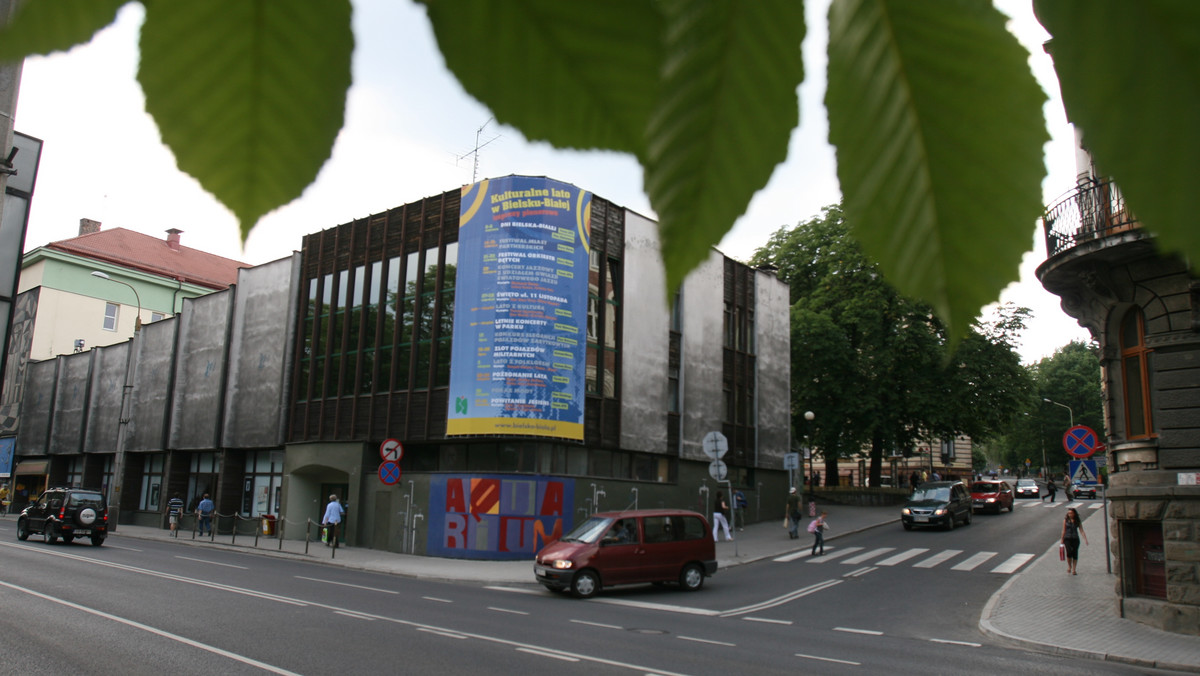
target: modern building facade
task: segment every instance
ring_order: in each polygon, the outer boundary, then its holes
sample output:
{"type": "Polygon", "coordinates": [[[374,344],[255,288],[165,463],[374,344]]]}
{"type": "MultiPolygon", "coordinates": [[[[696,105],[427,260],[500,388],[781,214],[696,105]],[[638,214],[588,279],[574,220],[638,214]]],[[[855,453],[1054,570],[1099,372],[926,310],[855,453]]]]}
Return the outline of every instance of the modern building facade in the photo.
{"type": "Polygon", "coordinates": [[[277,517],[287,538],[311,536],[329,495],[336,494],[349,508],[343,538],[354,546],[462,558],[520,558],[591,512],[629,507],[687,507],[708,512],[717,490],[742,489],[752,506],[749,518],[780,512],[787,485],[782,456],[790,449],[788,290],[772,272],[752,269],[715,252],[668,298],[655,222],[576,187],[541,177],[503,177],[437,195],[305,237],[299,254],[243,271],[232,288],[185,301],[177,316],[145,326],[132,341],[30,365],[17,452],[23,459],[46,460],[51,483],[112,481],[123,523],[162,523],[165,500],[176,491],[192,504],[203,491],[214,494],[221,528],[256,527],[261,516],[277,517]],[[705,454],[702,439],[714,431],[727,438],[728,451],[718,465],[705,454]]]}
{"type": "Polygon", "coordinates": [[[1200,635],[1200,282],[1183,258],[1161,252],[1154,237],[1141,226],[1114,183],[1099,174],[1080,143],[1077,187],[1048,209],[1044,219],[1048,258],[1036,272],[1045,289],[1061,297],[1061,308],[1087,329],[1099,344],[1106,429],[1096,432],[1106,439],[1109,480],[1111,555],[1119,575],[1116,591],[1117,611],[1121,616],[1170,631],[1200,635]]]}

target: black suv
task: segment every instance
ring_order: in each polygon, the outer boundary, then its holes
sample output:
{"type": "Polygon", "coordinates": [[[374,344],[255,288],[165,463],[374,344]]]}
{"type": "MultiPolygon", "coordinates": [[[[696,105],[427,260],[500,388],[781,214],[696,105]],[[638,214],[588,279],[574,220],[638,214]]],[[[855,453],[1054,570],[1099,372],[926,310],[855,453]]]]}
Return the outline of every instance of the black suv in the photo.
{"type": "Polygon", "coordinates": [[[939,526],[948,529],[953,529],[959,520],[965,525],[970,525],[973,509],[971,496],[962,482],[954,481],[933,481],[920,484],[901,511],[902,523],[905,530],[910,530],[915,527],[939,526]]]}
{"type": "Polygon", "coordinates": [[[55,543],[61,537],[68,545],[77,537],[89,537],[93,546],[101,546],[107,535],[107,506],[104,496],[99,490],[75,488],[55,488],[45,491],[36,501],[29,504],[18,517],[17,534],[19,540],[24,541],[32,534],[41,533],[47,543],[55,543]]]}

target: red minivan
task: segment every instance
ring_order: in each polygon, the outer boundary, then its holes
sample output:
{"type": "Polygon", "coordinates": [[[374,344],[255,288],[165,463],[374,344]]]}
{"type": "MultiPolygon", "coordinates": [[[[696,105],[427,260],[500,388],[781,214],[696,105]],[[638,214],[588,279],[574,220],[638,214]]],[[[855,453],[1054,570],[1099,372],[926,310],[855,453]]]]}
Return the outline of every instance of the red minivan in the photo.
{"type": "Polygon", "coordinates": [[[656,509],[596,513],[559,540],[547,545],[535,556],[535,575],[538,582],[553,591],[569,591],[579,598],[591,598],[604,587],[640,583],[678,582],[681,588],[691,591],[700,589],[706,576],[712,576],[717,570],[714,542],[704,515],[682,510],[656,509]]]}

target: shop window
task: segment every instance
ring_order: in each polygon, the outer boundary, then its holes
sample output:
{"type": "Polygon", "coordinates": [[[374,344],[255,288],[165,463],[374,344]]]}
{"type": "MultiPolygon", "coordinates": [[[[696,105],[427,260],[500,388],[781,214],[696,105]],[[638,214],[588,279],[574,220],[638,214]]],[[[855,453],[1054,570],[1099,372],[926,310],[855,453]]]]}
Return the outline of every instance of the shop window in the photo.
{"type": "Polygon", "coordinates": [[[148,454],[143,457],[143,464],[142,479],[138,509],[149,511],[158,511],[160,506],[163,478],[165,455],[160,453],[148,454]]]}
{"type": "Polygon", "coordinates": [[[1138,308],[1133,308],[1126,313],[1121,322],[1120,330],[1121,370],[1123,385],[1126,439],[1148,438],[1154,436],[1152,408],[1150,398],[1152,379],[1149,361],[1151,350],[1146,347],[1143,315],[1138,308]]]}

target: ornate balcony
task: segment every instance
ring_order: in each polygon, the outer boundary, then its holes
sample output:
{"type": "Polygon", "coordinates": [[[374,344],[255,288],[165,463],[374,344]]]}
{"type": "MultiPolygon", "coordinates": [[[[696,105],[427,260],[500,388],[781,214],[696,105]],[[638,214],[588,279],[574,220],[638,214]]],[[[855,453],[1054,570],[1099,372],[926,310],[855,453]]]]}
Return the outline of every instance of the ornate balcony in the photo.
{"type": "Polygon", "coordinates": [[[1043,219],[1048,259],[1088,241],[1103,238],[1140,227],[1134,214],[1128,210],[1118,187],[1109,180],[1081,179],[1079,185],[1048,208],[1043,219]]]}

